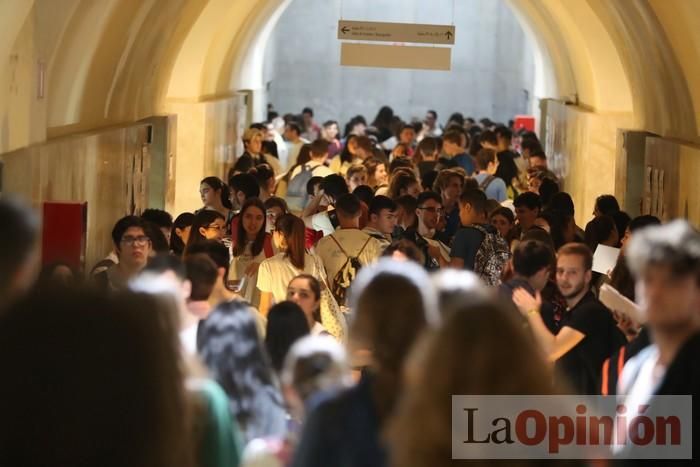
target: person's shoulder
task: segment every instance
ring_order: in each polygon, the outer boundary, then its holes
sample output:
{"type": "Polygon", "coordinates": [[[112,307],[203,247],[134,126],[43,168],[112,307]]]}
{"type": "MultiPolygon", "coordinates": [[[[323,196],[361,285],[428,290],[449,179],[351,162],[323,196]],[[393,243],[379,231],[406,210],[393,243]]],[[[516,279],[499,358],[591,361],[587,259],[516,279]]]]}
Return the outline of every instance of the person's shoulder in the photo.
{"type": "Polygon", "coordinates": [[[313,167],[312,171],[314,176],[319,176],[324,177],[335,173],[332,169],[327,166],[323,164],[320,164],[314,167],[313,167]]]}
{"type": "Polygon", "coordinates": [[[261,263],[261,267],[265,266],[270,267],[285,261],[284,252],[279,252],[268,258],[264,259],[261,263]]]}
{"type": "Polygon", "coordinates": [[[585,310],[588,312],[592,311],[600,313],[601,312],[605,312],[609,314],[609,310],[591,291],[583,297],[579,303],[574,309],[577,310],[585,310]]]}
{"type": "Polygon", "coordinates": [[[461,236],[467,238],[481,237],[484,233],[484,231],[489,232],[485,225],[479,224],[471,224],[469,225],[460,227],[457,232],[461,236]]]}
{"type": "Polygon", "coordinates": [[[328,245],[335,245],[335,243],[331,237],[330,239],[330,235],[327,235],[319,239],[315,246],[316,251],[317,253],[328,248],[328,245]]]}
{"type": "Polygon", "coordinates": [[[506,185],[505,181],[501,178],[499,177],[495,177],[492,182],[496,187],[501,187],[505,190],[506,189],[506,185]]]}

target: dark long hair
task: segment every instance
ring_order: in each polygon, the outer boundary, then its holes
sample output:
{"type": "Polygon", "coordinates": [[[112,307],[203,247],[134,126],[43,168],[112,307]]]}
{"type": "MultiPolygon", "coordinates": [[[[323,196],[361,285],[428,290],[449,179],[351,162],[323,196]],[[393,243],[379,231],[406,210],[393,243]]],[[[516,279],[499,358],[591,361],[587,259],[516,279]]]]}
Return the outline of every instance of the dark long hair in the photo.
{"type": "Polygon", "coordinates": [[[188,240],[187,247],[201,241],[205,241],[206,239],[199,231],[200,226],[206,228],[217,219],[221,219],[225,221],[225,219],[223,215],[217,211],[207,209],[203,209],[196,213],[192,223],[192,227],[190,231],[190,235],[188,240]]]}
{"type": "Polygon", "coordinates": [[[31,295],[4,312],[0,332],[0,366],[3,370],[3,382],[0,388],[0,465],[86,465],[81,459],[91,459],[87,464],[100,466],[175,467],[193,465],[190,407],[185,388],[175,304],[161,297],[121,292],[108,295],[85,289],[57,289],[31,295]],[[37,440],[27,434],[35,432],[41,425],[42,449],[34,449],[37,440]],[[101,438],[99,442],[87,442],[95,437],[98,432],[101,438]],[[32,344],[27,346],[27,336],[32,336],[32,344]]]}
{"type": "Polygon", "coordinates": [[[294,277],[290,282],[290,285],[294,280],[301,279],[306,280],[310,289],[314,296],[314,299],[319,302],[319,306],[315,311],[314,309],[313,317],[316,322],[322,323],[320,312],[321,288],[320,283],[318,279],[311,275],[306,273],[302,273],[294,277]]]}
{"type": "Polygon", "coordinates": [[[287,248],[284,254],[287,259],[298,269],[303,270],[305,265],[305,226],[303,220],[292,214],[285,214],[276,219],[276,230],[280,232],[286,240],[287,248]]]}
{"type": "Polygon", "coordinates": [[[311,160],[311,144],[307,143],[302,145],[297,156],[297,159],[292,167],[286,173],[283,178],[284,181],[288,182],[290,178],[292,173],[296,168],[305,164],[311,160]]]}
{"type": "Polygon", "coordinates": [[[282,369],[285,358],[289,350],[294,343],[303,336],[308,335],[310,331],[307,319],[300,307],[296,303],[289,301],[283,301],[271,307],[267,319],[267,325],[265,341],[265,345],[271,360],[273,368],[279,373],[282,369]]]}
{"type": "Polygon", "coordinates": [[[372,279],[359,293],[351,335],[356,338],[371,351],[376,367],[371,370],[375,373],[373,396],[379,415],[383,421],[390,412],[401,395],[402,383],[401,373],[405,358],[414,343],[427,325],[426,309],[428,305],[417,285],[407,277],[394,273],[382,272],[372,279]]]}
{"type": "Polygon", "coordinates": [[[191,227],[194,221],[195,215],[189,212],[185,212],[180,214],[173,223],[170,239],[170,249],[175,255],[180,256],[184,253],[185,245],[181,238],[176,234],[176,229],[182,230],[188,227],[191,227]]]}
{"type": "Polygon", "coordinates": [[[246,441],[256,437],[273,435],[279,429],[284,430],[285,422],[284,404],[268,357],[259,337],[254,317],[244,302],[233,301],[220,304],[201,325],[201,342],[200,355],[213,377],[222,387],[228,396],[230,413],[237,421],[245,433],[246,441]]]}
{"type": "Polygon", "coordinates": [[[228,186],[219,178],[214,176],[210,176],[203,179],[199,184],[206,184],[216,191],[220,190],[221,196],[220,194],[222,205],[228,209],[232,209],[232,205],[229,198],[230,191],[228,186]]]}
{"type": "Polygon", "coordinates": [[[394,116],[394,112],[392,108],[388,106],[382,106],[379,110],[372,124],[375,128],[379,130],[384,129],[389,129],[392,122],[394,116]]]}
{"type": "Polygon", "coordinates": [[[263,217],[263,221],[261,229],[258,232],[252,245],[251,252],[253,256],[257,256],[263,250],[266,233],[266,210],[262,201],[258,198],[249,198],[244,203],[240,212],[238,222],[236,234],[236,240],[232,250],[232,256],[237,257],[243,254],[245,250],[247,236],[243,224],[243,218],[246,212],[250,208],[256,208],[260,210],[263,217]]]}
{"type": "Polygon", "coordinates": [[[518,177],[519,172],[517,167],[510,152],[499,152],[497,156],[499,163],[494,175],[502,179],[508,188],[513,186],[513,179],[518,177]]]}
{"type": "MultiPolygon", "coordinates": [[[[421,342],[420,351],[413,354],[410,361],[415,379],[405,392],[391,419],[387,432],[394,463],[403,467],[416,467],[420,466],[445,467],[453,465],[451,457],[452,443],[452,415],[450,394],[478,395],[482,394],[503,395],[515,394],[534,395],[546,395],[560,392],[552,383],[552,374],[529,330],[524,327],[518,315],[509,308],[497,303],[463,304],[446,314],[446,321],[437,332],[421,342]],[[452,358],[456,354],[464,358],[452,358]]],[[[508,465],[541,465],[541,460],[505,462],[508,465]]],[[[488,460],[475,465],[493,465],[488,460]]],[[[563,465],[555,461],[554,465],[563,465]]]]}
{"type": "Polygon", "coordinates": [[[352,139],[358,138],[358,136],[353,134],[349,134],[346,138],[345,144],[340,154],[341,163],[345,162],[352,163],[353,156],[349,150],[349,144],[352,139]]]}

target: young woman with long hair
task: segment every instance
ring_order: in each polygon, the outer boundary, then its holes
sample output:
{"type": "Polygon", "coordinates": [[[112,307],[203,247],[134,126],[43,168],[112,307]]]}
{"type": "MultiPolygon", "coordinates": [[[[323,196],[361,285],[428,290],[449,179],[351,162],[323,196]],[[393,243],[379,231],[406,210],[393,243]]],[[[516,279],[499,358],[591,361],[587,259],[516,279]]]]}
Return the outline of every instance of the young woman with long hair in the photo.
{"type": "Polygon", "coordinates": [[[32,294],[3,312],[0,334],[0,366],[3,372],[3,382],[0,386],[0,465],[88,465],[106,467],[130,466],[139,467],[185,467],[194,465],[196,448],[192,433],[192,409],[187,393],[177,329],[177,314],[174,304],[160,297],[122,292],[106,295],[90,289],[49,289],[32,294]]]}
{"type": "Polygon", "coordinates": [[[173,223],[170,239],[170,251],[175,255],[179,257],[183,255],[186,246],[188,242],[191,229],[195,216],[192,212],[180,213],[173,223]]]}
{"type": "Polygon", "coordinates": [[[220,304],[201,324],[200,355],[212,376],[222,387],[228,396],[230,414],[238,423],[246,442],[254,438],[272,436],[282,436],[286,431],[286,415],[283,399],[276,381],[275,374],[259,336],[254,317],[245,302],[236,300],[220,304]]]}
{"type": "MultiPolygon", "coordinates": [[[[556,393],[551,368],[530,332],[516,313],[505,305],[484,300],[480,303],[454,302],[444,314],[444,321],[437,331],[421,342],[408,359],[405,390],[387,430],[391,462],[387,465],[404,467],[433,466],[438,467],[455,465],[452,454],[453,433],[451,395],[544,395],[556,393]]],[[[541,460],[526,461],[508,461],[507,465],[541,465],[541,460]]],[[[485,460],[474,465],[493,465],[493,461],[485,460]]],[[[474,445],[475,451],[481,445],[474,445]]]]}
{"type": "Polygon", "coordinates": [[[213,210],[222,214],[230,223],[230,219],[233,215],[231,210],[232,206],[229,197],[229,188],[222,180],[217,177],[211,176],[203,179],[200,183],[200,194],[203,205],[203,209],[208,210],[213,210]]]}
{"type": "Polygon", "coordinates": [[[225,233],[226,228],[225,217],[217,211],[209,210],[201,210],[195,214],[189,234],[186,249],[195,243],[205,240],[213,240],[222,241],[225,233]]]}
{"type": "Polygon", "coordinates": [[[370,157],[363,162],[363,164],[367,170],[368,177],[367,180],[367,184],[376,191],[379,188],[387,185],[388,180],[388,176],[386,164],[384,161],[375,157],[370,157]]]}
{"type": "Polygon", "coordinates": [[[347,137],[343,148],[339,155],[335,156],[331,161],[329,167],[333,172],[345,177],[347,173],[348,168],[359,161],[360,157],[358,154],[358,145],[357,143],[358,135],[354,134],[349,134],[347,137]]]}
{"type": "Polygon", "coordinates": [[[232,236],[232,262],[229,271],[229,281],[235,281],[239,293],[256,308],[260,302],[260,294],[256,286],[259,266],[264,260],[273,256],[274,252],[272,245],[272,235],[266,232],[266,219],[265,206],[259,198],[250,198],[243,205],[239,215],[240,220],[237,224],[232,236]]]}
{"type": "Polygon", "coordinates": [[[300,306],[307,320],[312,335],[328,334],[321,321],[321,315],[320,311],[321,301],[321,284],[316,278],[308,274],[300,274],[292,279],[289,284],[287,290],[287,300],[291,301],[300,306]]]}
{"type": "Polygon", "coordinates": [[[429,324],[436,324],[438,319],[433,289],[428,275],[419,264],[408,262],[398,262],[387,258],[362,269],[355,280],[351,292],[351,308],[355,313],[350,338],[351,348],[360,349],[368,356],[369,362],[358,385],[319,405],[308,417],[292,466],[352,465],[386,465],[386,453],[381,440],[381,432],[403,390],[401,373],[405,358],[413,345],[429,324]]]}
{"type": "MultiPolygon", "coordinates": [[[[319,258],[309,252],[305,245],[305,225],[301,219],[291,214],[285,214],[277,219],[276,226],[273,236],[273,242],[281,252],[262,262],[259,268],[257,286],[261,293],[259,309],[260,313],[266,316],[272,304],[281,302],[287,299],[288,285],[293,278],[303,273],[319,278],[325,290],[328,283],[326,272],[319,258]]],[[[321,309],[324,325],[333,336],[342,340],[345,336],[345,327],[344,318],[327,298],[322,301],[321,309]]]]}

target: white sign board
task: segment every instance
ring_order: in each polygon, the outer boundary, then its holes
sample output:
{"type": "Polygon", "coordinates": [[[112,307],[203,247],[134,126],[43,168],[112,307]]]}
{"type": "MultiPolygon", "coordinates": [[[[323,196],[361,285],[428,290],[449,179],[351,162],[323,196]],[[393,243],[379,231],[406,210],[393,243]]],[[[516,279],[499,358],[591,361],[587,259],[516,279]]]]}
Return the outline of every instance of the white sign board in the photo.
{"type": "Polygon", "coordinates": [[[339,20],[338,25],[338,39],[347,40],[415,43],[453,45],[455,40],[455,26],[445,25],[412,24],[406,23],[394,23],[339,20]]]}
{"type": "Polygon", "coordinates": [[[341,65],[345,66],[412,69],[433,70],[449,71],[451,67],[451,48],[441,47],[397,46],[378,44],[348,43],[342,42],[341,47],[341,65]]]}

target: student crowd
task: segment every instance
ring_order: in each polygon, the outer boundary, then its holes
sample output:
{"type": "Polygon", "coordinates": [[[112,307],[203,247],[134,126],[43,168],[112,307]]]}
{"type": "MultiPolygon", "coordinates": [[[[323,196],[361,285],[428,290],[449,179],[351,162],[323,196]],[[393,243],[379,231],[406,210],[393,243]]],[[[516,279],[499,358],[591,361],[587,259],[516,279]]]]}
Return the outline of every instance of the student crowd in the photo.
{"type": "Polygon", "coordinates": [[[0,465],[201,466],[406,466],[451,465],[451,394],[603,394],[650,404],[661,394],[698,394],[700,369],[700,233],[684,219],[665,223],[652,216],[629,217],[611,194],[598,196],[591,220],[582,228],[575,223],[575,208],[534,133],[454,113],[443,128],[433,110],[420,122],[406,123],[384,106],[370,125],[358,115],[340,133],[337,121],[316,124],[308,107],[299,116],[270,114],[267,122],[253,125],[242,136],[245,151],[230,168],[226,182],[213,175],[200,181],[201,208],[176,216],[155,208],[117,220],[112,231],[113,250],[83,278],[64,263],[46,265],[37,277],[37,220],[32,211],[15,199],[0,200],[1,282],[0,333],[0,465]],[[641,305],[643,320],[633,320],[628,312],[608,309],[597,296],[604,286],[641,305]],[[615,267],[608,271],[593,271],[593,254],[601,246],[621,249],[615,267]]]}

